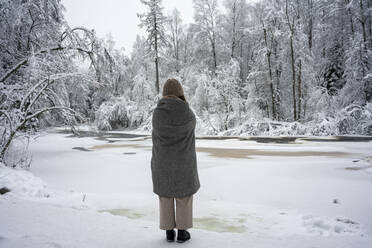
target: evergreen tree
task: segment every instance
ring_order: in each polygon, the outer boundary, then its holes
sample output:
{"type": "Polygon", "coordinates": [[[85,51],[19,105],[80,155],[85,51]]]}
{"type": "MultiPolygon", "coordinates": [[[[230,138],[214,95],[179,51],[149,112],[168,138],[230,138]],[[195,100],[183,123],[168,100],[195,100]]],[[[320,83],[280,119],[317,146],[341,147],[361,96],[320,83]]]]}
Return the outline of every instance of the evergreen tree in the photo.
{"type": "Polygon", "coordinates": [[[155,85],[157,94],[159,94],[159,54],[162,48],[166,45],[167,41],[166,42],[165,27],[166,19],[163,13],[162,0],[141,0],[141,3],[145,5],[148,9],[147,13],[137,14],[141,22],[140,27],[145,28],[148,35],[147,40],[150,51],[155,60],[155,85]]]}

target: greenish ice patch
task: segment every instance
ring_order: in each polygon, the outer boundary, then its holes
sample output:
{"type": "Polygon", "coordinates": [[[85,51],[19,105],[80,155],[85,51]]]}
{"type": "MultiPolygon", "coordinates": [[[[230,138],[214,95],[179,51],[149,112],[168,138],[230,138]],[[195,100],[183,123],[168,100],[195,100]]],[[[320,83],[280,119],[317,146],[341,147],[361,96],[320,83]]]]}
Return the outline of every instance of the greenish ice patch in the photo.
{"type": "Polygon", "coordinates": [[[123,208],[119,209],[115,209],[99,210],[99,212],[107,212],[113,214],[111,215],[124,216],[131,219],[138,219],[145,216],[145,214],[137,212],[131,209],[128,209],[123,208]]]}
{"type": "Polygon", "coordinates": [[[240,223],[244,223],[246,220],[243,218],[239,218],[236,220],[240,223]]]}
{"type": "MultiPolygon", "coordinates": [[[[246,227],[242,225],[235,225],[214,217],[204,217],[200,218],[194,218],[193,223],[194,221],[194,227],[198,229],[202,229],[210,231],[219,232],[221,232],[242,233],[246,231],[246,227]]],[[[244,222],[240,220],[239,223],[240,223],[244,222]]]]}

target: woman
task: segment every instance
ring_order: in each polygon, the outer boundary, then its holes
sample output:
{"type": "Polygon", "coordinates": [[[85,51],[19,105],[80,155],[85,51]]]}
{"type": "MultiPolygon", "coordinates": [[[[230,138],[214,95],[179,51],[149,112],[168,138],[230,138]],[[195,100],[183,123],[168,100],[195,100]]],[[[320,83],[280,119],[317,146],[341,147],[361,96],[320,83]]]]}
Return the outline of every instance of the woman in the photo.
{"type": "Polygon", "coordinates": [[[152,153],[151,164],[153,187],[153,192],[159,196],[160,224],[160,229],[166,230],[166,237],[167,241],[171,242],[175,240],[175,233],[174,228],[178,229],[177,236],[177,242],[185,242],[191,238],[190,234],[187,229],[193,227],[192,216],[192,208],[193,196],[198,190],[200,186],[197,168],[197,162],[195,148],[195,133],[194,135],[196,121],[195,116],[185,99],[183,89],[180,83],[174,79],[168,79],[163,88],[163,97],[158,102],[153,114],[152,121],[152,140],[153,144],[152,153]]]}

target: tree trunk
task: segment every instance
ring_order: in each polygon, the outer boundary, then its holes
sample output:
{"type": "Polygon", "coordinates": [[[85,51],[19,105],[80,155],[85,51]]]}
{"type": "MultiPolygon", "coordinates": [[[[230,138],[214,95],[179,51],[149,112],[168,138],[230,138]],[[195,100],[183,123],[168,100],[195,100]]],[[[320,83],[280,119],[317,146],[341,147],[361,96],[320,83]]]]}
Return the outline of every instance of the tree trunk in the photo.
{"type": "MultiPolygon", "coordinates": [[[[155,56],[155,65],[156,81],[155,83],[157,95],[159,95],[159,77],[158,60],[158,36],[156,33],[154,39],[155,56]]],[[[157,30],[157,24],[156,17],[155,15],[154,27],[155,25],[155,30],[157,30]]]]}
{"type": "Polygon", "coordinates": [[[364,47],[366,47],[367,41],[367,37],[365,23],[366,25],[366,19],[364,15],[364,11],[363,0],[360,0],[360,13],[361,17],[360,18],[360,22],[362,27],[362,31],[363,37],[364,47]]]}
{"type": "MultiPolygon", "coordinates": [[[[240,74],[241,86],[243,89],[245,82],[244,65],[243,62],[243,42],[241,42],[240,45],[240,57],[239,61],[240,69],[240,74]]],[[[242,92],[240,90],[240,95],[243,96],[242,92]]]]}
{"type": "Polygon", "coordinates": [[[0,153],[0,161],[3,161],[5,154],[9,147],[16,133],[16,131],[11,131],[11,133],[6,142],[0,153]]]}
{"type": "Polygon", "coordinates": [[[179,48],[178,43],[177,41],[176,56],[176,72],[179,73],[180,66],[179,63],[179,48]]]}
{"type": "Polygon", "coordinates": [[[308,0],[309,16],[310,14],[309,18],[308,29],[309,27],[308,34],[308,43],[310,54],[312,50],[313,36],[313,0],[308,0]]]}
{"type": "Polygon", "coordinates": [[[179,69],[180,65],[179,60],[179,25],[177,15],[174,20],[174,26],[172,32],[173,40],[174,54],[176,61],[176,63],[175,68],[177,73],[179,73],[179,69]]]}
{"type": "MultiPolygon", "coordinates": [[[[322,23],[322,32],[324,35],[325,31],[325,25],[326,25],[325,21],[326,17],[325,17],[326,15],[324,10],[322,10],[322,19],[321,17],[322,23]]],[[[322,57],[325,58],[326,56],[326,42],[327,41],[323,40],[322,49],[322,57]]]]}
{"type": "Polygon", "coordinates": [[[299,68],[298,77],[298,108],[298,114],[297,119],[299,120],[301,119],[301,115],[302,99],[302,69],[301,58],[299,61],[298,70],[299,68]]]}
{"type": "MultiPolygon", "coordinates": [[[[369,35],[370,49],[372,52],[372,13],[371,13],[372,11],[368,11],[368,21],[369,19],[368,27],[369,35]]],[[[366,2],[368,3],[367,8],[369,10],[371,10],[372,6],[372,1],[370,0],[366,2]]]]}
{"type": "Polygon", "coordinates": [[[234,52],[236,44],[236,2],[234,2],[233,5],[233,25],[232,36],[231,53],[231,58],[234,58],[234,52]]]}
{"type": "Polygon", "coordinates": [[[275,89],[276,87],[275,94],[276,113],[277,120],[279,120],[281,119],[280,114],[280,110],[279,112],[281,101],[279,93],[280,86],[281,68],[281,63],[282,63],[279,59],[277,48],[279,42],[275,41],[274,46],[273,53],[274,51],[274,56],[276,61],[279,61],[279,65],[278,63],[275,67],[276,84],[275,89]]]}
{"type": "Polygon", "coordinates": [[[155,81],[156,87],[156,91],[159,96],[159,76],[158,61],[158,53],[156,52],[155,62],[156,76],[156,83],[155,81]]]}
{"type": "Polygon", "coordinates": [[[211,40],[212,49],[213,61],[214,65],[213,63],[214,69],[214,73],[216,73],[217,67],[217,59],[216,50],[215,43],[215,39],[214,36],[212,42],[211,40]]]}
{"type": "Polygon", "coordinates": [[[292,78],[292,86],[293,104],[293,112],[294,120],[297,120],[297,116],[296,97],[296,83],[295,74],[296,76],[295,67],[294,49],[293,46],[293,36],[291,33],[290,40],[290,52],[291,60],[292,78]]]}
{"type": "Polygon", "coordinates": [[[361,0],[359,1],[360,9],[360,16],[359,20],[361,25],[363,38],[363,43],[361,44],[360,51],[360,58],[362,65],[362,74],[364,78],[366,75],[366,71],[367,63],[364,58],[364,54],[368,53],[367,52],[367,36],[365,24],[366,24],[366,19],[364,15],[364,11],[363,0],[361,0]]]}
{"type": "Polygon", "coordinates": [[[265,28],[263,29],[264,33],[264,38],[266,46],[266,54],[268,66],[268,70],[270,82],[271,103],[272,107],[272,119],[275,120],[276,118],[275,98],[275,96],[273,82],[272,70],[271,63],[271,51],[269,48],[267,37],[267,32],[265,28]]]}
{"type": "MultiPolygon", "coordinates": [[[[348,13],[350,21],[350,27],[352,35],[353,38],[354,36],[354,27],[353,18],[350,7],[348,10],[348,13]]],[[[348,2],[347,3],[348,5],[348,2]]]]}
{"type": "Polygon", "coordinates": [[[295,64],[294,49],[293,45],[293,41],[295,30],[294,17],[292,17],[292,23],[291,23],[288,11],[288,0],[286,0],[285,3],[285,11],[287,22],[288,27],[290,32],[290,38],[289,42],[290,48],[291,66],[292,72],[292,85],[293,105],[293,113],[294,121],[296,121],[297,117],[297,113],[296,104],[297,100],[296,99],[296,79],[295,64]]]}

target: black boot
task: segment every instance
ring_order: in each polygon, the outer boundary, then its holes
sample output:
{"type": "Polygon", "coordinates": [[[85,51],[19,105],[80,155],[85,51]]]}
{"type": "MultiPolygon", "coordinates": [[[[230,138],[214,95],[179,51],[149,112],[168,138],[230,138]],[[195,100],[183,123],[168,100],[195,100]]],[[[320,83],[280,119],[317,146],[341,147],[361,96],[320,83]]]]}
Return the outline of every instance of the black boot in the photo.
{"type": "Polygon", "coordinates": [[[177,238],[177,242],[180,243],[182,243],[190,239],[191,237],[190,233],[188,231],[184,230],[178,230],[177,238]]]}
{"type": "Polygon", "coordinates": [[[174,230],[172,229],[170,230],[166,230],[166,238],[168,242],[174,242],[175,238],[175,234],[176,234],[174,230]]]}

